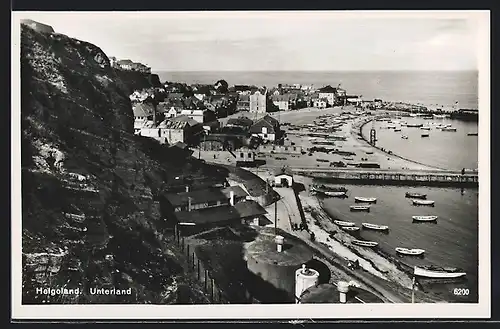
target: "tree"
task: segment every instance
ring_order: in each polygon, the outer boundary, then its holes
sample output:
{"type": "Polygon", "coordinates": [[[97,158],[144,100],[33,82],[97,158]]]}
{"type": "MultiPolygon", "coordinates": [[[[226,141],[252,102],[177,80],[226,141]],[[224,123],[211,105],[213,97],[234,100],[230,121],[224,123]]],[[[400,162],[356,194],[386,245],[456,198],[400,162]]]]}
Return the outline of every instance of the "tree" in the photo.
{"type": "Polygon", "coordinates": [[[219,80],[214,84],[214,88],[220,93],[227,93],[228,91],[228,83],[224,80],[219,80]]]}

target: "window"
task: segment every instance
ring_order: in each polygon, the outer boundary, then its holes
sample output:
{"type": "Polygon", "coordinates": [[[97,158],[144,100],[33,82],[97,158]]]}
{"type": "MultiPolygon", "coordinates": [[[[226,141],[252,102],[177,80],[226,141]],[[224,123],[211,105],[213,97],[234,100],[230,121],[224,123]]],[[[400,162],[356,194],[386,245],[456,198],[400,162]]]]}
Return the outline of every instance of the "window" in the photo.
{"type": "Polygon", "coordinates": [[[269,136],[266,134],[264,134],[264,138],[267,138],[269,136]]]}
{"type": "Polygon", "coordinates": [[[251,158],[252,157],[252,153],[248,153],[248,157],[251,158]]]}
{"type": "Polygon", "coordinates": [[[267,127],[262,127],[262,132],[263,134],[267,134],[267,127]]]}
{"type": "Polygon", "coordinates": [[[242,151],[240,154],[240,158],[243,158],[244,157],[244,153],[242,151]]]}

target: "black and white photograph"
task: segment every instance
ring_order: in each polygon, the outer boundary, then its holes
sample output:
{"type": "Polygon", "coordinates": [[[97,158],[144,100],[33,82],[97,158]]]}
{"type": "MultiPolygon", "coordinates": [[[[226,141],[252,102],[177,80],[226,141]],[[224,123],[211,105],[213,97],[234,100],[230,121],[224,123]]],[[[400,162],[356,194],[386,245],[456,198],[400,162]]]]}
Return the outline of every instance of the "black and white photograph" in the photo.
{"type": "Polygon", "coordinates": [[[430,318],[482,318],[490,316],[490,269],[489,114],[490,17],[488,11],[339,11],[12,12],[12,292],[13,318],[118,318],[195,319],[330,318],[348,319],[421,317],[430,318]]]}

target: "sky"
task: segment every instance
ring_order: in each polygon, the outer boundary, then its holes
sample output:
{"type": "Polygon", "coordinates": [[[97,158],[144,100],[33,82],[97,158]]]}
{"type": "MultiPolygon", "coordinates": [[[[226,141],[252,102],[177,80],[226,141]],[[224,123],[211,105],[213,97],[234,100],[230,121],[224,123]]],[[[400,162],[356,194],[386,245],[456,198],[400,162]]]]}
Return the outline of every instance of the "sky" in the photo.
{"type": "Polygon", "coordinates": [[[385,70],[474,70],[478,69],[479,16],[465,12],[451,14],[409,13],[371,12],[367,14],[347,12],[165,12],[16,12],[14,18],[29,18],[52,26],[55,31],[99,46],[107,55],[143,63],[152,67],[153,71],[329,71],[385,70]]]}

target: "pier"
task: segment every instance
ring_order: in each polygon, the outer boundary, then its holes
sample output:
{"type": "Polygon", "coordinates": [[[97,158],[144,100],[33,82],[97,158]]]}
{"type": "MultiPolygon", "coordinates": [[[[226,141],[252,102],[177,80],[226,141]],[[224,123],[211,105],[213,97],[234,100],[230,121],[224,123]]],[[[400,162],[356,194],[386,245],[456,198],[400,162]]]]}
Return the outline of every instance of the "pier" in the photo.
{"type": "Polygon", "coordinates": [[[333,182],[357,184],[384,185],[407,185],[411,186],[418,185],[424,186],[473,187],[477,187],[479,180],[477,172],[466,172],[464,175],[459,171],[425,170],[401,170],[379,169],[337,168],[292,167],[294,174],[327,180],[333,182]]]}

